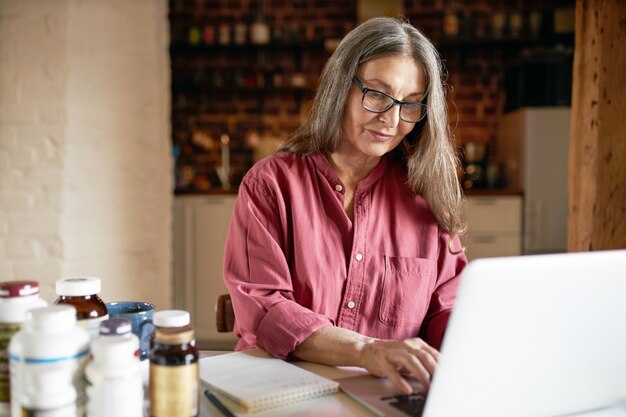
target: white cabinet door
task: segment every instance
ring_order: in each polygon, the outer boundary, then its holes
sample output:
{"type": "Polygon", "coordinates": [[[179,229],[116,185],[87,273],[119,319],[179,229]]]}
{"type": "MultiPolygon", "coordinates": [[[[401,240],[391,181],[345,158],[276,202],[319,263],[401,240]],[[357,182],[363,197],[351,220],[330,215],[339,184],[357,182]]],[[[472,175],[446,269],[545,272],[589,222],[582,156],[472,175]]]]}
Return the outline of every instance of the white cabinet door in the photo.
{"type": "Polygon", "coordinates": [[[468,232],[464,241],[467,249],[466,254],[469,260],[488,257],[511,256],[521,255],[522,205],[522,196],[471,196],[466,199],[464,207],[464,212],[468,225],[468,232]]]}
{"type": "Polygon", "coordinates": [[[190,311],[198,345],[203,349],[216,350],[232,350],[236,342],[236,337],[231,333],[217,333],[215,320],[217,296],[227,293],[222,275],[224,246],[229,223],[236,195],[212,195],[210,196],[181,196],[175,198],[174,235],[174,294],[176,307],[190,311]]]}

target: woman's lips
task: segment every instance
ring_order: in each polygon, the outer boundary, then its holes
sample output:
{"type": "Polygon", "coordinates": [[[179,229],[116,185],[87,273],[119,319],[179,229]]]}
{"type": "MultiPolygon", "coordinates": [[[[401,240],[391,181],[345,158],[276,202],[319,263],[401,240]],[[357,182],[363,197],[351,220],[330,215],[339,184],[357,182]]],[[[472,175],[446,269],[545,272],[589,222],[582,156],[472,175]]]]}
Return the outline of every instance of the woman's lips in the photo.
{"type": "Polygon", "coordinates": [[[381,142],[385,142],[391,140],[395,136],[386,134],[377,131],[369,130],[368,129],[369,132],[375,140],[381,142]]]}

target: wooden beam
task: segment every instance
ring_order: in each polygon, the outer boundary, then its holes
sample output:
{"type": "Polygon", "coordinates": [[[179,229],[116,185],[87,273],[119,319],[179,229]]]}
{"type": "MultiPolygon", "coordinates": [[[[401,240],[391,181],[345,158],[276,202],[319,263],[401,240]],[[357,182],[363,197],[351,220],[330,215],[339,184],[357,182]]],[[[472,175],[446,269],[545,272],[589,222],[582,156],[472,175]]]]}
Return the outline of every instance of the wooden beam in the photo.
{"type": "Polygon", "coordinates": [[[576,4],[576,35],[573,74],[572,109],[569,162],[569,194],[568,251],[584,251],[626,248],[626,43],[626,4],[621,0],[578,0],[576,4]]]}

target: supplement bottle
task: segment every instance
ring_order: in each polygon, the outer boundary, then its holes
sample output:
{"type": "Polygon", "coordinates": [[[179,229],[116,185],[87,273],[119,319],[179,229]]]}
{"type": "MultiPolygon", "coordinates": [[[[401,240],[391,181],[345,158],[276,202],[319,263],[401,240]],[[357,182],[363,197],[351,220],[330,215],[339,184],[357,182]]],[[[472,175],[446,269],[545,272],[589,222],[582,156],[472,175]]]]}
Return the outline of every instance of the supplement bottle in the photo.
{"type": "Polygon", "coordinates": [[[20,400],[21,404],[21,417],[77,417],[76,400],[76,390],[72,381],[73,376],[71,371],[66,367],[61,366],[54,368],[50,368],[43,371],[30,372],[27,370],[25,377],[25,390],[20,400]]]}
{"type": "Polygon", "coordinates": [[[80,325],[86,329],[92,339],[98,336],[100,322],[108,318],[108,313],[105,303],[101,300],[97,294],[101,291],[101,279],[94,277],[73,277],[59,280],[56,283],[56,292],[59,297],[54,302],[54,304],[66,304],[74,306],[76,309],[77,319],[80,325]]]}
{"type": "MultiPolygon", "coordinates": [[[[81,417],[85,415],[85,393],[84,370],[89,351],[89,334],[77,324],[76,309],[69,305],[58,305],[34,309],[27,312],[25,322],[22,328],[12,339],[9,346],[11,394],[11,412],[13,417],[20,417],[21,400],[28,390],[33,388],[30,381],[38,380],[37,373],[43,373],[60,368],[71,375],[71,379],[77,394],[76,403],[77,416],[81,417]]],[[[31,391],[27,394],[31,396],[37,396],[37,391],[31,391]]]]}
{"type": "Polygon", "coordinates": [[[150,416],[155,417],[189,417],[196,416],[198,412],[198,386],[199,382],[198,351],[195,345],[194,332],[190,326],[190,313],[180,310],[164,310],[154,314],[153,321],[155,328],[149,357],[150,363],[150,416]]]}
{"type": "Polygon", "coordinates": [[[102,335],[94,339],[91,344],[91,358],[85,370],[85,375],[87,382],[87,394],[88,400],[87,417],[143,417],[144,396],[140,362],[138,355],[139,345],[139,340],[134,334],[130,333],[130,322],[124,319],[110,319],[102,322],[101,330],[109,331],[109,335],[102,335]],[[127,323],[129,328],[126,333],[118,334],[122,332],[127,323]]]}
{"type": "Polygon", "coordinates": [[[47,302],[39,297],[39,286],[37,282],[33,281],[8,281],[0,283],[0,417],[5,417],[10,415],[10,393],[8,348],[10,340],[21,328],[26,316],[26,312],[30,309],[47,306],[47,302]]]}
{"type": "MultiPolygon", "coordinates": [[[[105,320],[100,323],[99,332],[99,336],[122,336],[128,339],[137,340],[138,343],[140,343],[138,338],[132,331],[132,324],[129,319],[118,317],[110,318],[105,320]]],[[[135,356],[140,357],[140,351],[139,344],[136,353],[135,351],[135,356]]]]}

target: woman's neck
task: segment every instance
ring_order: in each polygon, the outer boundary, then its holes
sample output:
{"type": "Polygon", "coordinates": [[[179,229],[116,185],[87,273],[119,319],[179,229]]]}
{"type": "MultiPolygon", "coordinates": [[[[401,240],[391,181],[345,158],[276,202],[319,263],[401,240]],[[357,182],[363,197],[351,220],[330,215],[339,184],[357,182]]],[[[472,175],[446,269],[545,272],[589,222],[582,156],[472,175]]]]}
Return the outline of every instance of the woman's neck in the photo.
{"type": "Polygon", "coordinates": [[[368,176],[379,163],[381,158],[377,157],[368,158],[356,157],[338,152],[334,152],[329,155],[329,161],[332,167],[339,178],[346,186],[351,185],[355,187],[362,180],[368,176]]]}

